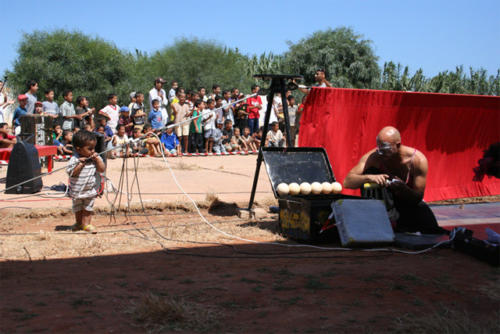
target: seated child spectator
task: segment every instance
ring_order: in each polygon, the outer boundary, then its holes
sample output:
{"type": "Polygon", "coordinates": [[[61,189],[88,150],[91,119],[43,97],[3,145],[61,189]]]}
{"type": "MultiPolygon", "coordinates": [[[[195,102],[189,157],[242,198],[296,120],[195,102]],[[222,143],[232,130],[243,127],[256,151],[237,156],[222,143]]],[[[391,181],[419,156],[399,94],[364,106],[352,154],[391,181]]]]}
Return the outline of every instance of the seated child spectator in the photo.
{"type": "Polygon", "coordinates": [[[252,134],[252,138],[258,150],[259,146],[260,147],[262,139],[263,134],[263,130],[261,126],[257,131],[252,134]]]}
{"type": "Polygon", "coordinates": [[[162,113],[160,109],[159,110],[160,105],[160,101],[158,99],[154,99],[152,102],[152,106],[153,108],[150,112],[148,117],[148,121],[150,122],[152,129],[156,131],[161,129],[163,127],[162,120],[162,113]]]}
{"type": "Polygon", "coordinates": [[[93,131],[95,132],[103,135],[105,140],[105,146],[107,150],[110,146],[111,145],[110,142],[112,139],[112,135],[110,138],[108,135],[105,130],[105,127],[101,125],[100,125],[93,131]]]}
{"type": "Polygon", "coordinates": [[[224,145],[227,152],[230,152],[234,150],[233,143],[232,145],[232,140],[234,133],[231,120],[226,120],[224,123],[224,129],[222,130],[223,136],[222,144],[224,145]]]}
{"type": "Polygon", "coordinates": [[[12,148],[17,141],[16,137],[10,133],[10,131],[8,123],[0,123],[0,148],[12,148]]]}
{"type": "Polygon", "coordinates": [[[119,125],[124,125],[125,127],[125,132],[127,136],[131,137],[134,124],[129,112],[129,107],[125,106],[120,107],[120,116],[118,122],[119,125]]]}
{"type": "Polygon", "coordinates": [[[111,142],[113,146],[115,149],[111,152],[110,156],[112,159],[118,157],[127,157],[128,155],[128,145],[125,145],[129,143],[128,137],[125,132],[125,126],[120,124],[117,127],[117,131],[115,135],[113,137],[111,142]]]}
{"type": "Polygon", "coordinates": [[[245,150],[250,151],[256,151],[257,149],[254,139],[250,134],[250,128],[247,126],[246,126],[243,131],[243,135],[241,136],[241,140],[244,144],[242,145],[245,150]]]}
{"type": "Polygon", "coordinates": [[[285,145],[285,141],[283,135],[283,134],[279,128],[279,123],[274,121],[271,125],[271,130],[267,133],[265,146],[268,147],[284,147],[285,145]]]}
{"type": "Polygon", "coordinates": [[[105,165],[101,157],[95,152],[95,148],[97,140],[93,133],[86,131],[80,131],[75,135],[74,142],[75,154],[68,163],[67,172],[69,176],[69,195],[73,201],[73,210],[76,222],[72,227],[73,231],[83,230],[92,233],[96,233],[95,229],[91,224],[91,217],[93,210],[94,201],[97,196],[96,185],[97,180],[95,176],[97,172],[102,174],[105,170],[105,165]]]}
{"type": "Polygon", "coordinates": [[[63,147],[62,152],[63,150],[63,154],[73,154],[74,151],[72,143],[73,136],[73,132],[69,130],[64,130],[62,134],[62,140],[59,142],[61,143],[63,147]]]}
{"type": "Polygon", "coordinates": [[[136,92],[136,102],[132,105],[132,109],[130,110],[131,114],[130,115],[132,119],[134,126],[134,128],[138,128],[142,131],[146,122],[146,114],[144,110],[144,94],[140,92],[136,92]]]}
{"type": "MultiPolygon", "coordinates": [[[[213,99],[208,99],[207,104],[209,111],[205,111],[202,122],[204,126],[204,130],[205,132],[204,136],[205,140],[205,152],[211,153],[213,148],[214,142],[214,134],[216,127],[215,123],[216,119],[216,115],[214,110],[215,108],[215,103],[213,99]]],[[[222,136],[222,131],[221,134],[222,136]]]]}
{"type": "Polygon", "coordinates": [[[170,127],[161,135],[160,140],[162,144],[163,144],[168,156],[178,156],[182,154],[181,152],[181,148],[179,140],[177,136],[173,131],[173,127],[170,127]]]}
{"type": "Polygon", "coordinates": [[[162,156],[161,152],[161,148],[160,146],[161,144],[156,135],[155,132],[149,124],[145,124],[143,132],[144,132],[145,139],[143,140],[143,144],[146,148],[147,149],[150,156],[162,156]]]}
{"type": "Polygon", "coordinates": [[[247,151],[249,150],[245,140],[244,140],[242,135],[241,137],[240,129],[238,128],[234,128],[234,132],[233,139],[235,144],[238,145],[238,151],[247,151]]]}
{"type": "Polygon", "coordinates": [[[70,155],[73,153],[72,150],[67,149],[62,143],[63,137],[63,131],[61,127],[62,126],[58,124],[54,126],[54,131],[52,135],[53,145],[58,147],[57,148],[58,152],[60,155],[70,155]]]}
{"type": "Polygon", "coordinates": [[[222,134],[223,122],[221,121],[217,121],[217,126],[214,130],[212,140],[213,138],[213,151],[217,154],[226,153],[226,150],[224,144],[222,143],[223,139],[223,132],[222,134]]]}
{"type": "Polygon", "coordinates": [[[201,99],[195,101],[192,117],[199,117],[194,119],[191,123],[190,128],[190,153],[204,153],[203,137],[202,118],[201,114],[203,113],[205,107],[205,103],[201,99]]]}
{"type": "Polygon", "coordinates": [[[135,156],[144,155],[148,153],[148,151],[145,147],[145,143],[144,142],[141,138],[143,134],[141,129],[139,128],[134,128],[131,143],[131,152],[132,156],[135,156]]]}

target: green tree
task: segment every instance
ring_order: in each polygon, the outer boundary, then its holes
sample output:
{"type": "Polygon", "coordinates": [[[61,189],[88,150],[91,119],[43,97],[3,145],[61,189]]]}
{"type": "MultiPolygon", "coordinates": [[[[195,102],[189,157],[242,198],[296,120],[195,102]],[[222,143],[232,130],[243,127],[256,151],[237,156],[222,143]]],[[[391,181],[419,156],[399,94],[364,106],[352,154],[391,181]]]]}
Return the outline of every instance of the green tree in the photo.
{"type": "MultiPolygon", "coordinates": [[[[183,38],[176,41],[173,45],[156,52],[152,55],[150,60],[152,72],[164,76],[167,81],[174,80],[178,81],[179,85],[187,89],[197,89],[202,86],[210,90],[213,84],[218,84],[224,89],[229,89],[234,87],[248,91],[252,81],[247,70],[248,59],[236,49],[227,48],[217,42],[183,38]]],[[[152,79],[150,84],[152,87],[152,79]]]]}
{"type": "Polygon", "coordinates": [[[374,53],[369,40],[362,39],[362,35],[355,34],[351,28],[341,27],[333,30],[329,29],[313,33],[310,37],[302,39],[295,44],[289,42],[289,50],[285,55],[285,59],[286,69],[290,72],[296,74],[300,74],[304,76],[306,83],[310,84],[314,82],[314,76],[316,69],[321,68],[326,70],[327,78],[335,87],[372,88],[378,88],[380,72],[377,62],[377,58],[374,53]]]}
{"type": "Polygon", "coordinates": [[[128,94],[123,83],[128,80],[133,64],[131,56],[119,50],[116,46],[97,37],[93,38],[78,32],[69,32],[62,30],[58,30],[51,32],[36,31],[23,36],[18,49],[18,57],[15,62],[13,70],[9,75],[9,82],[17,92],[26,92],[26,81],[33,79],[39,82],[40,90],[38,98],[42,99],[44,90],[48,88],[54,89],[60,103],[62,99],[62,92],[66,89],[72,89],[75,95],[82,95],[88,96],[92,104],[101,107],[106,103],[106,96],[111,92],[115,92],[125,99],[128,94]]]}

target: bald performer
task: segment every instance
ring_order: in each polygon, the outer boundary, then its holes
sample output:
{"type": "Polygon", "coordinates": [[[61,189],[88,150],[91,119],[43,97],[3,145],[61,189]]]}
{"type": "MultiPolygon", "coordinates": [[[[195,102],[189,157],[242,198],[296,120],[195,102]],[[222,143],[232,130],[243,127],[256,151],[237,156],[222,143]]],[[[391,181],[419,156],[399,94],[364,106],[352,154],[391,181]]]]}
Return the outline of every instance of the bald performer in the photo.
{"type": "Polygon", "coordinates": [[[349,172],[344,181],[344,188],[359,189],[366,183],[373,183],[383,187],[384,191],[389,191],[394,199],[394,205],[399,214],[396,224],[395,231],[400,232],[445,233],[446,231],[439,227],[436,219],[431,210],[423,200],[429,163],[423,153],[414,148],[402,145],[399,131],[390,125],[380,131],[376,139],[377,147],[365,154],[354,168],[349,172]]]}

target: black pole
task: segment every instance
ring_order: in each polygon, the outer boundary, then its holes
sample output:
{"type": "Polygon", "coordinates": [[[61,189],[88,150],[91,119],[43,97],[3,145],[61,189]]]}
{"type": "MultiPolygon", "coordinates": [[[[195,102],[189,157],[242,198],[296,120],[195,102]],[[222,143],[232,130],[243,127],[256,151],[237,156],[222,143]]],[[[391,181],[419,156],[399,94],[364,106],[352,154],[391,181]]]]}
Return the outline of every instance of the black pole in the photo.
{"type": "Polygon", "coordinates": [[[290,127],[289,117],[288,108],[288,102],[286,96],[286,84],[284,79],[281,79],[281,90],[282,106],[285,120],[286,140],[286,144],[288,148],[292,145],[290,127]]]}
{"type": "Polygon", "coordinates": [[[248,210],[251,210],[253,205],[257,186],[258,182],[258,179],[263,158],[262,148],[264,148],[267,135],[270,116],[271,111],[272,107],[272,103],[274,96],[274,90],[271,88],[267,96],[267,105],[264,123],[262,136],[258,154],[256,171],[255,172],[251,195],[248,207],[248,210]]]}

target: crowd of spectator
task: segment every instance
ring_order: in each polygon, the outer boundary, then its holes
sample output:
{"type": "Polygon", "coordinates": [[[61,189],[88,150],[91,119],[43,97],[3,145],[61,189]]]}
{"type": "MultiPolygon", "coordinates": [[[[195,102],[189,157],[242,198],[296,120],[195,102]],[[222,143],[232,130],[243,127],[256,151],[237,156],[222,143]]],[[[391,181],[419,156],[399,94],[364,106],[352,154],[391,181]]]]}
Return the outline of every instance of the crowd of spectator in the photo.
{"type": "MultiPolygon", "coordinates": [[[[21,131],[21,117],[29,115],[42,115],[54,119],[51,137],[52,144],[57,146],[59,154],[68,155],[73,153],[72,140],[73,134],[83,129],[97,133],[105,139],[110,158],[143,154],[161,156],[162,146],[168,155],[179,155],[183,153],[220,153],[257,150],[263,140],[266,147],[276,147],[295,146],[303,104],[298,105],[293,95],[289,91],[284,98],[277,94],[271,103],[270,128],[265,139],[259,123],[264,114],[262,99],[258,94],[261,87],[253,84],[250,95],[245,95],[237,88],[223,91],[219,85],[214,84],[210,93],[203,86],[197,90],[186,90],[173,81],[167,93],[164,88],[165,81],[160,77],[155,79],[154,86],[147,94],[147,106],[145,93],[139,92],[130,92],[130,100],[120,105],[116,94],[109,94],[106,106],[99,110],[90,107],[91,101],[85,96],[74,97],[72,90],[65,90],[62,95],[64,102],[58,106],[53,89],[45,89],[45,99],[41,103],[37,98],[39,88],[37,81],[28,81],[27,92],[17,96],[19,106],[15,109],[12,119],[12,128],[6,123],[0,110],[0,147],[12,147],[21,131]],[[290,117],[290,126],[291,143],[286,142],[283,108],[283,103],[287,104],[290,117]]],[[[0,93],[0,108],[13,103],[0,93]]]]}

